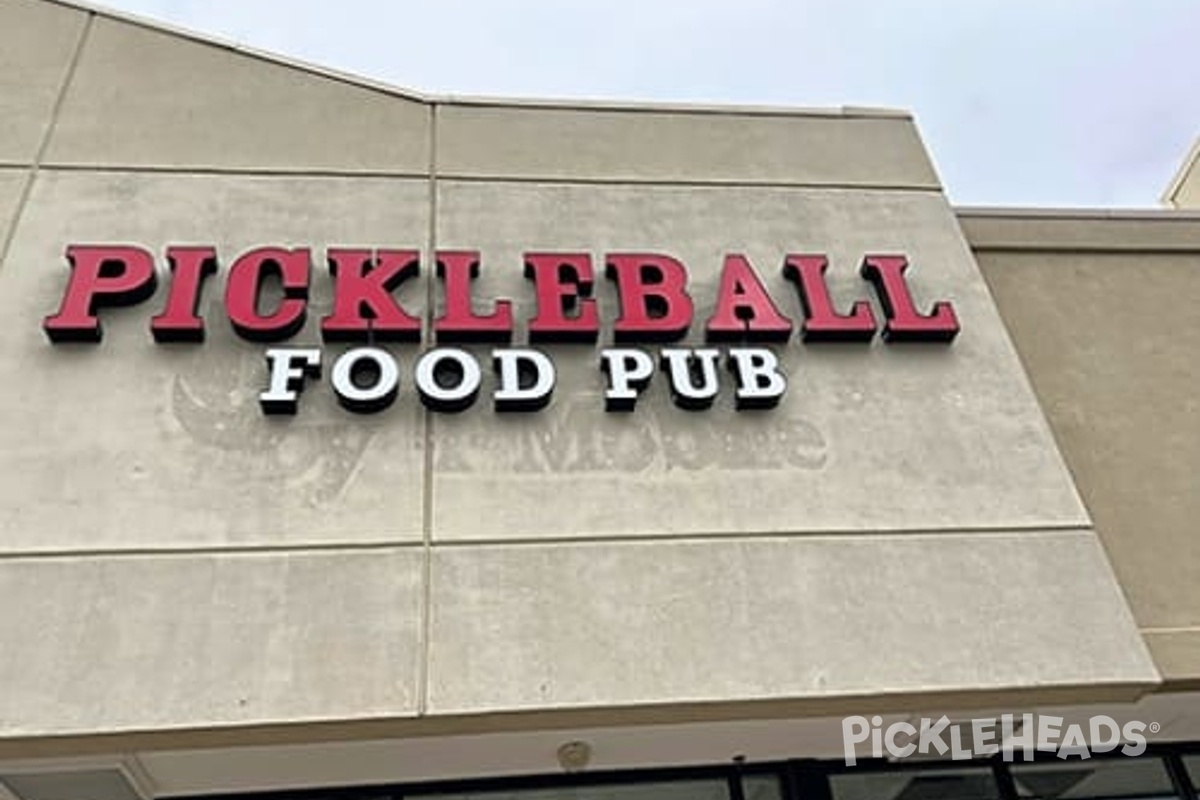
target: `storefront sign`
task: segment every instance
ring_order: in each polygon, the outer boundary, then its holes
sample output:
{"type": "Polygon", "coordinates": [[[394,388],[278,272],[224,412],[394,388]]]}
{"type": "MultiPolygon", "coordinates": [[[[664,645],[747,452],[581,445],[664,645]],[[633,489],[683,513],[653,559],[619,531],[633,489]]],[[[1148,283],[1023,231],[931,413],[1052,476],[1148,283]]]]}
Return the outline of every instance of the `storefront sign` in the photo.
{"type": "MultiPolygon", "coordinates": [[[[434,411],[459,412],[474,404],[483,384],[483,371],[475,354],[454,345],[488,343],[495,378],[492,402],[496,411],[534,411],[549,404],[557,381],[554,363],[545,353],[530,346],[513,346],[515,325],[511,299],[496,299],[482,312],[472,299],[471,285],[480,272],[481,256],[477,251],[437,251],[435,262],[442,305],[430,325],[401,305],[394,292],[422,272],[418,250],[331,247],[326,253],[333,294],[333,310],[319,321],[324,342],[358,344],[332,361],[329,381],[340,403],[351,411],[370,414],[391,406],[399,392],[402,372],[397,358],[378,344],[432,339],[438,345],[417,357],[411,375],[422,403],[434,411]]],[[[608,253],[603,256],[605,277],[614,283],[620,311],[610,329],[613,346],[601,349],[599,364],[606,376],[605,406],[608,411],[631,411],[656,372],[665,374],[676,406],[694,411],[710,407],[720,391],[719,365],[731,371],[737,408],[773,408],[787,389],[775,352],[761,344],[790,342],[795,324],[783,314],[745,255],[726,255],[708,317],[697,320],[684,263],[662,253],[608,253]],[[639,345],[676,343],[699,324],[709,345],[729,344],[724,353],[719,347],[660,347],[657,359],[639,345]]],[[[857,300],[845,312],[836,309],[826,282],[826,256],[799,254],[785,257],[781,273],[795,285],[804,314],[797,337],[805,342],[869,342],[878,331],[885,342],[951,342],[960,328],[950,301],[936,301],[928,312],[919,311],[906,282],[907,258],[902,255],[866,255],[859,274],[874,287],[883,323],[868,300],[857,300]]],[[[312,249],[269,246],[244,252],[229,265],[223,293],[225,315],[240,338],[274,344],[295,337],[305,325],[312,277],[312,249]]],[[[70,245],[65,252],[72,268],[57,312],[45,318],[42,328],[53,343],[102,341],[101,308],[142,303],[155,294],[160,276],[152,253],[136,245],[70,245]]],[[[528,343],[597,343],[602,335],[592,254],[584,252],[531,252],[524,255],[524,273],[536,298],[536,313],[526,321],[528,343]]],[[[203,284],[219,272],[215,247],[174,245],[165,251],[170,277],[162,309],[148,321],[150,333],[159,343],[202,343],[208,322],[199,311],[203,284]]],[[[305,383],[321,376],[326,365],[319,347],[285,347],[267,349],[268,385],[258,398],[265,414],[294,414],[305,383]]]]}

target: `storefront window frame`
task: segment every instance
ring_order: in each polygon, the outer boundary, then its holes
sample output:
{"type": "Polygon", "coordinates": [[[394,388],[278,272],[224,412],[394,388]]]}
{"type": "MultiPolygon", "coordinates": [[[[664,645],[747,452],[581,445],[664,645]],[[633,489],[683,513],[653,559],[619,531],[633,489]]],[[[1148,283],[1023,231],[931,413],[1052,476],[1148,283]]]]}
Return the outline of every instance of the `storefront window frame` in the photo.
{"type": "MultiPolygon", "coordinates": [[[[781,800],[833,800],[829,780],[832,775],[867,772],[941,771],[970,767],[990,769],[997,786],[998,800],[1021,800],[1008,762],[998,755],[987,759],[890,761],[885,759],[866,759],[851,767],[838,760],[797,759],[766,762],[735,762],[719,765],[545,774],[348,787],[307,789],[192,797],[176,796],[170,800],[439,800],[439,796],[496,791],[513,792],[564,787],[670,782],[677,780],[723,780],[728,786],[728,800],[746,800],[742,779],[753,776],[775,776],[779,782],[781,800]]],[[[1139,758],[1161,758],[1178,798],[1182,800],[1200,800],[1196,784],[1183,764],[1184,755],[1200,755],[1200,742],[1176,745],[1150,745],[1139,758]]],[[[1074,757],[1064,762],[1051,753],[1037,753],[1032,762],[1019,760],[1014,763],[1081,763],[1132,758],[1118,753],[1093,754],[1087,762],[1074,757]]]]}

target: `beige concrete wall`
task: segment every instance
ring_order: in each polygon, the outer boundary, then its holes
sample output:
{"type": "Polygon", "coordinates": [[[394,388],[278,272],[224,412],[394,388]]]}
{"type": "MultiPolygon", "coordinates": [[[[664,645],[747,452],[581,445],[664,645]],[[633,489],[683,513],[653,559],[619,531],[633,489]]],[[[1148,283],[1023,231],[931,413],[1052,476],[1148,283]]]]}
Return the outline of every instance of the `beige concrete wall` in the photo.
{"type": "Polygon", "coordinates": [[[1188,173],[1188,179],[1181,183],[1172,199],[1172,206],[1181,209],[1195,209],[1200,208],[1200,172],[1193,166],[1188,173]]]}
{"type": "Polygon", "coordinates": [[[234,54],[224,49],[101,17],[94,20],[69,89],[65,94],[45,160],[47,164],[102,166],[303,171],[320,171],[422,174],[428,171],[428,105],[234,54]]]}
{"type": "Polygon", "coordinates": [[[4,25],[0,30],[0,130],[0,165],[27,165],[34,161],[41,147],[88,21],[87,15],[52,4],[21,0],[5,4],[2,12],[4,25]]]}
{"type": "MultiPolygon", "coordinates": [[[[796,715],[838,701],[870,707],[952,694],[970,699],[1133,698],[1159,681],[999,316],[909,117],[892,112],[613,108],[428,101],[36,0],[0,5],[0,32],[34,17],[70,46],[29,59],[29,139],[0,178],[0,204],[15,207],[0,270],[0,384],[0,604],[15,610],[0,629],[0,739],[24,742],[60,736],[415,718],[485,727],[487,715],[595,713],[593,725],[623,719],[621,707],[660,709],[667,719],[714,705],[796,715]],[[800,306],[778,272],[787,251],[828,252],[838,305],[871,295],[855,271],[864,252],[906,252],[917,301],[952,300],[964,329],[951,346],[779,347],[792,387],[776,411],[737,415],[728,394],[702,415],[673,408],[660,376],[631,416],[605,415],[595,347],[553,347],[561,384],[552,408],[533,416],[496,418],[486,398],[462,416],[427,416],[411,390],[379,417],[354,417],[337,407],[325,381],[310,387],[296,419],[263,418],[254,399],[267,380],[262,347],[236,340],[218,312],[220,274],[206,296],[210,339],[201,346],[155,346],[146,325],[163,298],[104,314],[105,341],[97,347],[53,347],[39,330],[66,283],[65,246],[80,241],[134,242],[160,254],[169,243],[213,243],[223,260],[257,243],[398,246],[432,249],[478,247],[485,261],[478,295],[511,295],[523,320],[531,299],[519,258],[525,249],[662,250],[687,262],[703,319],[724,252],[746,252],[791,317],[800,306]]],[[[313,306],[328,308],[327,277],[318,259],[313,306]]],[[[423,285],[404,289],[409,305],[433,316],[423,285]]],[[[293,343],[318,345],[314,314],[293,343]]],[[[616,310],[611,288],[600,281],[606,317],[616,310]]],[[[395,348],[408,369],[418,348],[395,348]]]]}
{"type": "MultiPolygon", "coordinates": [[[[780,270],[789,242],[828,252],[832,285],[842,307],[867,288],[856,267],[866,251],[909,253],[915,290],[923,299],[952,298],[966,330],[951,347],[805,347],[796,342],[779,350],[791,379],[786,403],[770,415],[736,413],[728,393],[706,414],[680,413],[661,380],[653,382],[634,415],[605,414],[595,353],[570,345],[553,348],[562,371],[556,404],[541,414],[509,420],[478,413],[435,419],[432,534],[435,541],[479,541],[742,533],[803,533],[1087,527],[1088,523],[1023,379],[1003,329],[940,193],[661,185],[651,187],[440,181],[438,185],[438,244],[448,248],[478,247],[489,257],[479,294],[525,298],[518,319],[533,309],[527,283],[518,268],[523,250],[595,249],[670,252],[690,267],[698,318],[710,315],[723,253],[743,251],[758,268],[785,312],[799,320],[800,305],[780,270]]],[[[610,285],[598,286],[600,305],[611,321],[618,307],[610,285]]],[[[690,342],[700,344],[703,334],[694,330],[690,342]]]]}
{"type": "Polygon", "coordinates": [[[443,177],[621,181],[631,183],[700,181],[737,184],[814,185],[938,189],[939,182],[911,120],[902,114],[873,112],[826,112],[818,114],[758,113],[753,115],[682,110],[530,105],[518,108],[511,105],[445,103],[438,106],[438,172],[443,177]]]}
{"type": "Polygon", "coordinates": [[[1165,678],[1174,685],[1194,684],[1200,677],[1200,549],[1196,522],[1200,517],[1200,404],[1197,400],[1200,376],[1200,216],[1172,214],[1119,215],[992,213],[982,210],[962,216],[962,222],[992,291],[1139,624],[1165,678]]]}
{"type": "Polygon", "coordinates": [[[0,168],[0,242],[6,241],[11,231],[13,219],[22,194],[28,182],[27,170],[12,168],[0,168]]]}
{"type": "MultiPolygon", "coordinates": [[[[91,550],[285,545],[420,543],[424,432],[417,408],[407,407],[387,416],[360,419],[341,412],[329,391],[310,391],[311,413],[289,424],[261,417],[257,400],[265,364],[263,347],[240,341],[226,322],[217,316],[203,346],[161,347],[148,337],[149,307],[111,315],[105,320],[105,341],[97,348],[49,349],[38,320],[64,288],[63,241],[123,241],[145,243],[159,255],[170,242],[211,242],[220,253],[237,254],[259,243],[360,242],[387,244],[425,241],[428,229],[427,183],[405,179],[271,177],[41,170],[28,200],[7,259],[0,312],[25,321],[0,348],[0,382],[22,388],[0,399],[5,425],[0,435],[7,457],[20,465],[0,487],[6,550],[68,552],[86,541],[91,550]]],[[[317,281],[311,299],[317,309],[330,308],[329,283],[317,281]]],[[[311,313],[301,339],[315,343],[319,314],[311,313]]],[[[221,292],[209,291],[207,314],[220,313],[221,292]]]]}
{"type": "Polygon", "coordinates": [[[1200,158],[1200,138],[1194,144],[1182,162],[1176,174],[1164,192],[1162,199],[1164,205],[1172,208],[1188,210],[1200,208],[1200,169],[1197,162],[1200,158]]]}

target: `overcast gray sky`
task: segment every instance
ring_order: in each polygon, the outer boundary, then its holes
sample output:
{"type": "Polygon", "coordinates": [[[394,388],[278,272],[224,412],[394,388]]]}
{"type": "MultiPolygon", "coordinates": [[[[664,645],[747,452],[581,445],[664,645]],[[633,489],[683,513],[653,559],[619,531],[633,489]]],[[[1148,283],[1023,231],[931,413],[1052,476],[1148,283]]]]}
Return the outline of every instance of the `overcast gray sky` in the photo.
{"type": "Polygon", "coordinates": [[[1183,0],[425,0],[105,0],[109,6],[386,82],[437,93],[816,106],[871,105],[913,110],[952,200],[960,204],[1106,206],[1153,206],[1200,131],[1200,1],[1183,0]]]}

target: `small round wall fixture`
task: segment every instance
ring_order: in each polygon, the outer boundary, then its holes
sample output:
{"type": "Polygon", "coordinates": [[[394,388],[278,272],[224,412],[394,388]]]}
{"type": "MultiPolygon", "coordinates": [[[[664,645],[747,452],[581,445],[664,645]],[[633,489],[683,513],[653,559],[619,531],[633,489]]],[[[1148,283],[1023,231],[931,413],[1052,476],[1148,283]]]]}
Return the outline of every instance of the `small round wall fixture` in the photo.
{"type": "Polygon", "coordinates": [[[585,741],[570,741],[561,745],[557,750],[557,757],[559,764],[565,772],[580,772],[588,766],[591,756],[591,746],[585,741]]]}

